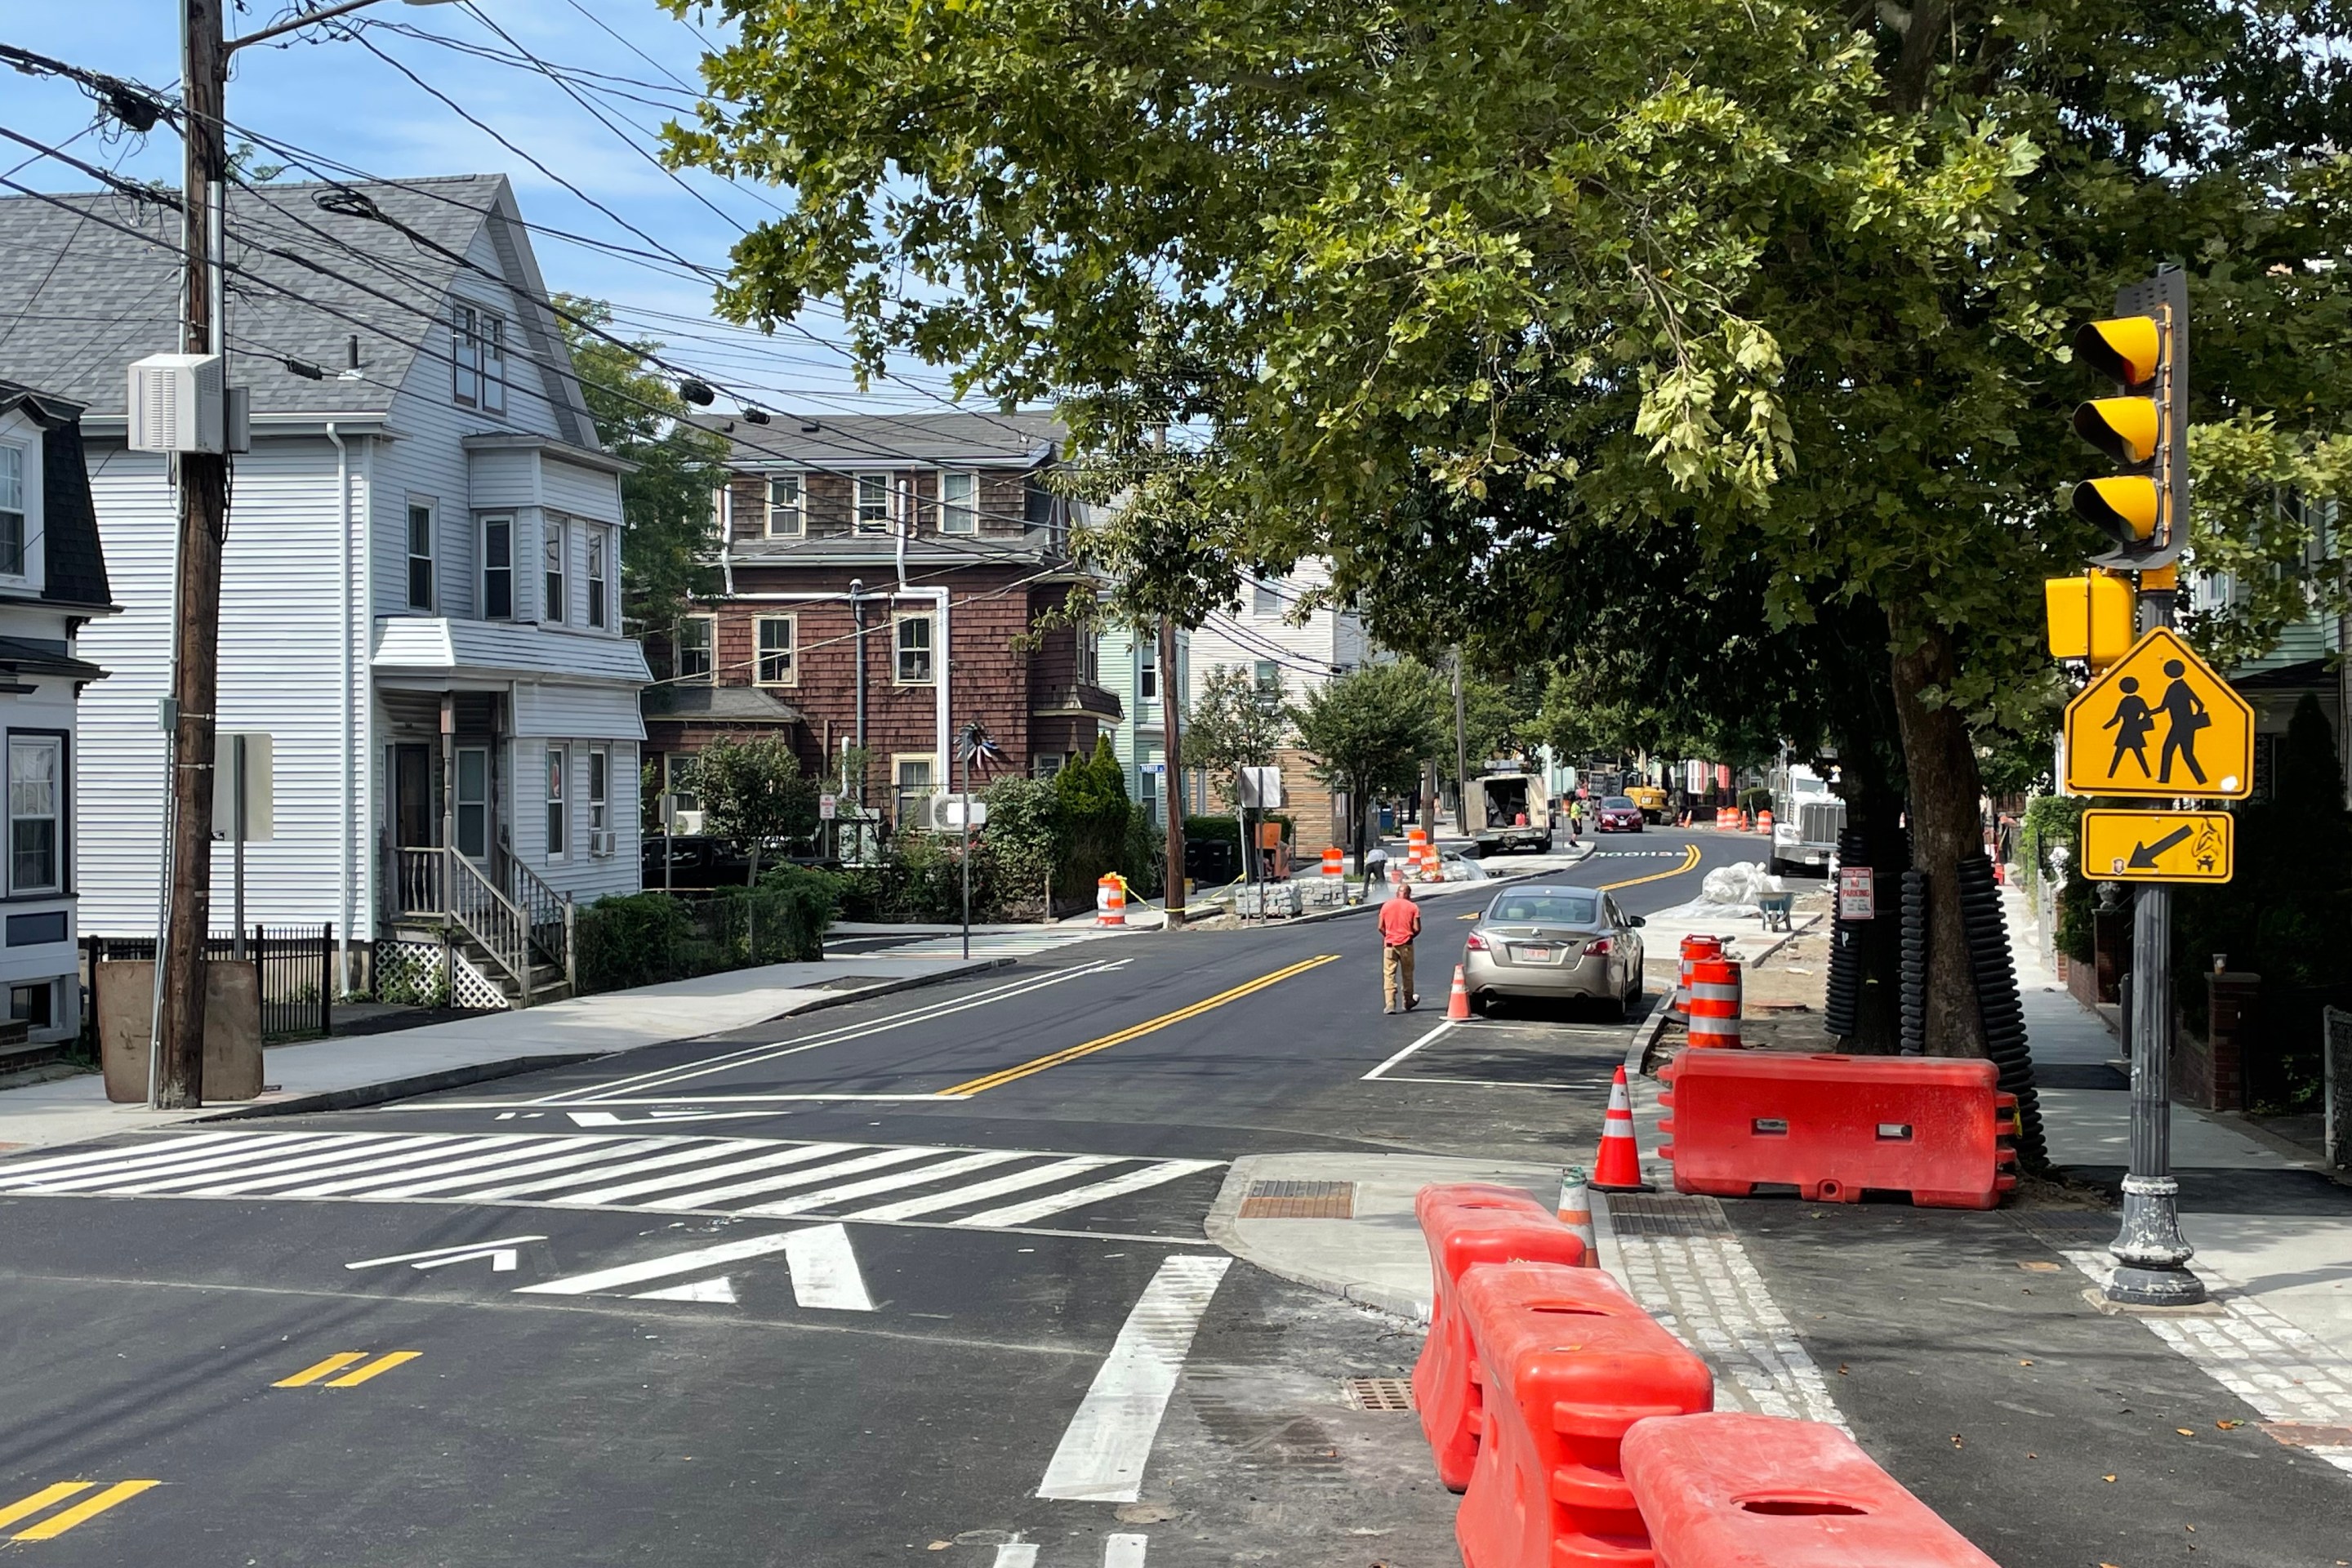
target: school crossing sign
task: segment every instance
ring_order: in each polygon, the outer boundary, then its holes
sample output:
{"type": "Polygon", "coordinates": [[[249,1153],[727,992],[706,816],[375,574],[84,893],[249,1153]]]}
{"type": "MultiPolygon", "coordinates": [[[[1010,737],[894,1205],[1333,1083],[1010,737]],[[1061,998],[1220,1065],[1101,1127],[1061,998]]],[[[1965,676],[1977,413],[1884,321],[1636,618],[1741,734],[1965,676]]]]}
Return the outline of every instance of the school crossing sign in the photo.
{"type": "Polygon", "coordinates": [[[2252,708],[2168,626],[2151,630],[2067,706],[2064,728],[2067,793],[2083,795],[2239,799],[2251,795],[2254,717],[2252,708]]]}

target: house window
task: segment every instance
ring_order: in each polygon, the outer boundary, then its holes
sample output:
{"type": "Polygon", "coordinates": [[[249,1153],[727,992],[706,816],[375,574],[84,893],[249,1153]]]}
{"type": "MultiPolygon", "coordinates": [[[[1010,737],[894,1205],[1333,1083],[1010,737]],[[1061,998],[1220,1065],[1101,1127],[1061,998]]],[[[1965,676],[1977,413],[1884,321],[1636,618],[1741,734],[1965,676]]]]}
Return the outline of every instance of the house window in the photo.
{"type": "Polygon", "coordinates": [[[899,755],[893,758],[898,824],[902,827],[920,825],[923,801],[934,792],[935,757],[925,755],[899,755]]]}
{"type": "Polygon", "coordinates": [[[756,621],[756,684],[770,686],[786,686],[797,684],[796,658],[796,618],[790,616],[759,616],[756,621]]]}
{"type": "Polygon", "coordinates": [[[485,519],[482,524],[482,615],[487,619],[510,619],[514,614],[512,524],[510,518],[485,519]]]}
{"type": "Polygon", "coordinates": [[[9,890],[13,895],[62,890],[61,841],[64,744],[62,737],[11,734],[7,742],[10,857],[9,890]]]}
{"type": "Polygon", "coordinates": [[[506,405],[503,349],[503,321],[495,314],[467,303],[453,305],[453,396],[458,405],[503,414],[506,405]]]}
{"type": "Polygon", "coordinates": [[[672,752],[664,754],[663,773],[673,812],[679,814],[698,813],[701,809],[699,796],[695,787],[695,758],[688,754],[672,752]]]}
{"type": "Polygon", "coordinates": [[[0,574],[19,577],[25,574],[26,529],[25,489],[26,448],[11,446],[0,446],[0,574]]]}
{"type": "Polygon", "coordinates": [[[431,505],[412,503],[407,508],[407,606],[430,616],[435,606],[434,570],[435,517],[431,505]]]}
{"type": "Polygon", "coordinates": [[[609,857],[614,850],[608,836],[608,783],[610,757],[609,748],[596,747],[589,751],[588,804],[592,857],[609,857]]]}
{"type": "Polygon", "coordinates": [[[940,476],[940,532],[947,534],[976,534],[978,531],[978,475],[968,472],[946,472],[940,476]]]}
{"type": "Polygon", "coordinates": [[[1151,771],[1151,764],[1147,761],[1139,769],[1139,802],[1149,821],[1160,825],[1160,790],[1163,774],[1151,771]]]}
{"type": "Polygon", "coordinates": [[[1258,617],[1278,617],[1282,610],[1281,597],[1274,584],[1265,582],[1255,582],[1253,586],[1253,612],[1258,617]]]}
{"type": "Polygon", "coordinates": [[[56,982],[48,981],[11,986],[9,992],[9,1016],[12,1020],[26,1023],[34,1032],[54,1027],[56,982]]]}
{"type": "Polygon", "coordinates": [[[855,476],[855,531],[861,533],[881,533],[888,531],[892,516],[892,493],[891,476],[887,473],[861,473],[855,476]]]}
{"type": "Polygon", "coordinates": [[[470,859],[486,859],[488,852],[489,784],[489,752],[484,747],[463,747],[456,752],[457,775],[455,822],[457,849],[470,859]]]}
{"type": "Polygon", "coordinates": [[[1051,780],[1066,766],[1069,759],[1067,753],[1051,752],[1040,752],[1034,757],[1032,764],[1033,777],[1038,780],[1051,780]]]}
{"type": "Polygon", "coordinates": [[[677,626],[675,669],[676,679],[684,681],[712,682],[714,665],[715,617],[709,616],[689,616],[680,619],[677,626]]]}
{"type": "Polygon", "coordinates": [[[1155,643],[1139,637],[1136,640],[1139,677],[1139,700],[1144,702],[1157,701],[1159,695],[1158,667],[1158,650],[1155,643]]]}
{"type": "Polygon", "coordinates": [[[772,476],[770,480],[766,533],[769,538],[800,538],[805,531],[805,501],[803,478],[799,474],[772,476]]]}
{"type": "Polygon", "coordinates": [[[1255,679],[1257,686],[1262,691],[1278,693],[1281,689],[1281,681],[1279,670],[1276,662],[1271,660],[1257,660],[1255,666],[1255,679]]]}
{"type": "Polygon", "coordinates": [[[610,529],[593,527],[588,531],[586,574],[588,625],[593,627],[601,628],[607,625],[607,554],[611,535],[610,529]]]}
{"type": "Polygon", "coordinates": [[[542,529],[544,588],[542,619],[550,624],[561,624],[565,620],[568,596],[566,574],[568,542],[568,528],[562,520],[551,517],[544,520],[542,529]]]}
{"type": "Polygon", "coordinates": [[[547,749],[545,807],[546,858],[551,862],[565,858],[568,852],[568,819],[566,785],[569,760],[569,747],[551,744],[547,749]]]}
{"type": "Polygon", "coordinates": [[[896,683],[899,685],[929,685],[934,683],[933,619],[928,612],[898,616],[895,626],[896,683]]]}

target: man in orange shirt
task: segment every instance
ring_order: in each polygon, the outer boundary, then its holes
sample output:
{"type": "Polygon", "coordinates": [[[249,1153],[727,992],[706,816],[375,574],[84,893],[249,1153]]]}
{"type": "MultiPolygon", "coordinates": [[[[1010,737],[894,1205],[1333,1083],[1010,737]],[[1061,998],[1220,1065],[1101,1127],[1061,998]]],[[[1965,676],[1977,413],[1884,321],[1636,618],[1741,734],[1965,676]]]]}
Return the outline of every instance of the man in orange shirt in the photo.
{"type": "Polygon", "coordinates": [[[1399,883],[1396,896],[1381,904],[1377,919],[1383,945],[1382,968],[1384,1011],[1391,1014],[1411,1010],[1420,1000],[1413,989],[1414,942],[1422,929],[1422,920],[1409,882],[1399,883]]]}

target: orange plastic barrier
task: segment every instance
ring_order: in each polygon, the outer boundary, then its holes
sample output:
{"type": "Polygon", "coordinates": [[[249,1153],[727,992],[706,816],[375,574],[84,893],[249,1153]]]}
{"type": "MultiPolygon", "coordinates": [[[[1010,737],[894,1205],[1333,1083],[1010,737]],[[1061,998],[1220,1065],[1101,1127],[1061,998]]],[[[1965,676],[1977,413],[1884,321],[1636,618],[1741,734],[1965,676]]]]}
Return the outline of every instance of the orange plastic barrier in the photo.
{"type": "Polygon", "coordinates": [[[1762,1185],[1790,1189],[1808,1201],[1860,1203],[1865,1192],[1906,1193],[1920,1206],[1990,1209],[2016,1185],[2016,1097],[1998,1092],[1996,1064],[1983,1059],[1685,1051],[1663,1070],[1662,1103],[1671,1111],[1661,1126],[1677,1191],[1747,1197],[1762,1185]]]}
{"type": "Polygon", "coordinates": [[[1696,958],[1689,963],[1687,1041],[1692,1047],[1738,1049],[1742,1043],[1739,1025],[1743,1004],[1740,963],[1720,956],[1719,942],[1715,955],[1696,958]]]}
{"type": "Polygon", "coordinates": [[[1431,1326],[1412,1379],[1415,1399],[1441,1479],[1451,1490],[1461,1491],[1469,1481],[1479,1442],[1481,1391],[1469,1331],[1458,1301],[1458,1283],[1472,1267],[1528,1260],[1579,1267],[1591,1261],[1583,1240],[1525,1192],[1502,1186],[1460,1184],[1424,1186],[1416,1198],[1416,1211],[1431,1256],[1433,1284],[1431,1326]]]}
{"type": "Polygon", "coordinates": [[[1998,1568],[1995,1563],[1872,1461],[1850,1437],[1824,1424],[1729,1412],[1639,1422],[1621,1445],[1623,1474],[1651,1536],[1657,1568],[1998,1568]]]}
{"type": "Polygon", "coordinates": [[[1774,822],[1773,814],[1768,810],[1759,810],[1756,815],[1756,832],[1769,837],[1772,832],[1774,822]]]}
{"type": "Polygon", "coordinates": [[[1460,1300],[1485,1382],[1481,1440],[1470,1485],[1457,1515],[1456,1534],[1467,1568],[1650,1568],[1654,1562],[1643,1521],[1619,1468],[1620,1438],[1643,1417],[1706,1411],[1712,1405],[1712,1378],[1704,1362],[1659,1325],[1603,1271],[1541,1264],[1505,1264],[1471,1269],[1460,1285],[1460,1300]]]}

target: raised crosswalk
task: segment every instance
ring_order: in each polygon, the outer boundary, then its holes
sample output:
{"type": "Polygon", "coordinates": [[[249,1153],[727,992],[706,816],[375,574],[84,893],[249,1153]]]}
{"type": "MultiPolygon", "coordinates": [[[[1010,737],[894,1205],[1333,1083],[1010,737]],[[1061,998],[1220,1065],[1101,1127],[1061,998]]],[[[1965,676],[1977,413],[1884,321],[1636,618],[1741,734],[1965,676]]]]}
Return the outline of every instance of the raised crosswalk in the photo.
{"type": "Polygon", "coordinates": [[[195,1133],[73,1154],[0,1163],[0,1193],[10,1194],[520,1205],[942,1224],[975,1228],[1025,1227],[1213,1168],[1219,1162],[1045,1152],[712,1137],[289,1131],[195,1133]]]}

